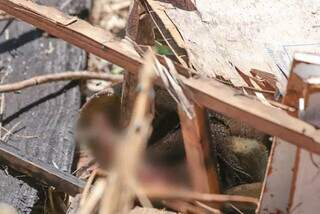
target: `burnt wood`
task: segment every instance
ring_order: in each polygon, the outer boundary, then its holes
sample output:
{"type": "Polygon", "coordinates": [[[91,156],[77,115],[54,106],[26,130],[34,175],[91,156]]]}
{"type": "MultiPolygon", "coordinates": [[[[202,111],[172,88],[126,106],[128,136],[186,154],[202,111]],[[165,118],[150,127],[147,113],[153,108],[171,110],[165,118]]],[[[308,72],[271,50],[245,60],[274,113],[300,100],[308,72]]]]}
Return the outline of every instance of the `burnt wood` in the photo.
{"type": "MultiPolygon", "coordinates": [[[[75,125],[80,105],[80,94],[77,82],[59,82],[27,89],[17,93],[9,93],[5,95],[5,108],[3,120],[3,126],[9,130],[15,128],[7,143],[10,146],[14,148],[27,158],[37,161],[42,164],[55,168],[63,173],[70,173],[72,165],[75,147],[74,134],[75,125]]],[[[59,72],[86,69],[86,53],[81,50],[53,37],[46,35],[40,30],[17,20],[0,21],[0,64],[1,72],[9,73],[4,83],[10,83],[22,80],[38,75],[59,72]]],[[[28,175],[21,175],[7,168],[6,164],[2,163],[0,173],[0,201],[8,203],[15,207],[19,213],[29,213],[36,210],[32,209],[40,200],[44,200],[43,189],[39,184],[40,176],[31,179],[28,175]]],[[[47,4],[61,8],[66,12],[75,15],[85,15],[90,7],[90,0],[73,0],[68,4],[64,4],[65,0],[43,0],[36,2],[47,4]]]]}

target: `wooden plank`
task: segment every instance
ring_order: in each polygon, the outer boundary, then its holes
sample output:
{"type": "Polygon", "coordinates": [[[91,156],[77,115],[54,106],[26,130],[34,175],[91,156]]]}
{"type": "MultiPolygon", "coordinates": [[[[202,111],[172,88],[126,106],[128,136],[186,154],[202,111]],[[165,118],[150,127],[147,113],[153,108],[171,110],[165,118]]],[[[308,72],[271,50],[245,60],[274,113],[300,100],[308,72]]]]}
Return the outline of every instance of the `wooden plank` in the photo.
{"type": "Polygon", "coordinates": [[[320,161],[320,156],[306,150],[298,149],[296,162],[295,163],[295,168],[296,172],[294,175],[290,194],[289,209],[288,213],[297,214],[305,214],[312,213],[316,210],[320,209],[319,199],[320,195],[319,165],[320,161]]]}
{"type": "MultiPolygon", "coordinates": [[[[279,137],[291,143],[314,152],[320,154],[320,133],[312,126],[298,119],[291,117],[285,112],[280,110],[263,104],[251,97],[245,96],[238,91],[227,86],[213,79],[188,79],[179,74],[179,77],[182,81],[192,92],[196,102],[206,107],[224,114],[231,117],[241,120],[258,129],[268,134],[279,137]]],[[[37,5],[29,1],[23,0],[0,0],[0,9],[5,11],[52,34],[107,60],[124,68],[133,73],[137,73],[142,63],[141,59],[135,51],[129,46],[124,43],[112,42],[107,42],[106,33],[101,29],[94,27],[83,21],[70,17],[66,17],[58,11],[50,9],[50,17],[46,7],[37,5]]],[[[193,71],[179,65],[176,65],[177,72],[185,74],[191,73],[193,71]]]]}
{"type": "Polygon", "coordinates": [[[227,87],[220,83],[210,80],[188,79],[181,77],[183,81],[191,90],[197,102],[211,109],[224,114],[227,116],[240,120],[257,129],[273,136],[277,136],[287,141],[300,147],[319,154],[319,142],[320,132],[311,125],[298,119],[288,115],[287,113],[279,109],[265,105],[255,99],[255,98],[246,96],[240,92],[227,87]]]}
{"type": "MultiPolygon", "coordinates": [[[[317,179],[318,173],[318,168],[319,156],[311,152],[301,149],[278,138],[276,138],[274,143],[269,161],[268,168],[265,180],[259,209],[261,213],[309,213],[320,208],[317,203],[319,195],[319,188],[320,184],[317,179]],[[283,182],[283,178],[286,178],[286,182],[283,182]]],[[[299,53],[295,55],[287,88],[287,92],[284,98],[284,104],[300,108],[299,103],[300,98],[305,100],[305,90],[307,86],[306,80],[310,77],[317,77],[320,73],[320,57],[315,55],[299,53]]],[[[301,111],[294,114],[297,118],[299,116],[311,123],[319,120],[319,93],[317,96],[313,97],[306,104],[307,108],[301,112],[301,111]]]]}
{"type": "Polygon", "coordinates": [[[46,164],[35,159],[31,159],[27,157],[23,154],[18,154],[22,152],[8,145],[1,141],[0,148],[0,158],[2,162],[9,166],[13,169],[25,175],[32,177],[37,181],[41,181],[43,184],[55,187],[59,191],[64,192],[73,196],[79,193],[81,193],[85,186],[85,182],[70,174],[59,170],[50,165],[46,164]]]}
{"type": "Polygon", "coordinates": [[[192,63],[202,75],[212,75],[212,73],[222,76],[235,84],[241,84],[241,77],[237,76],[237,72],[235,67],[249,76],[252,69],[256,69],[268,72],[275,75],[278,81],[277,85],[281,92],[285,92],[288,74],[290,70],[290,65],[294,51],[304,51],[314,53],[318,53],[320,49],[320,45],[318,37],[320,30],[317,26],[318,22],[317,16],[319,13],[315,5],[319,5],[317,0],[277,0],[261,1],[243,0],[236,3],[232,0],[221,1],[217,0],[199,0],[195,1],[195,7],[192,11],[173,5],[180,0],[165,1],[167,4],[160,0],[149,0],[159,4],[178,29],[184,39],[192,63]],[[190,30],[190,23],[192,23],[192,30],[190,30]]]}
{"type": "MultiPolygon", "coordinates": [[[[26,157],[33,159],[58,169],[62,172],[71,172],[75,143],[73,134],[75,127],[76,119],[80,105],[80,94],[76,83],[60,82],[27,89],[19,93],[11,93],[5,94],[5,114],[3,120],[3,126],[9,130],[16,127],[12,130],[14,134],[9,136],[7,144],[13,147],[26,157]]],[[[85,52],[77,48],[72,47],[68,44],[55,38],[47,37],[43,36],[43,32],[29,25],[17,20],[12,22],[0,37],[0,63],[2,68],[1,72],[7,72],[8,76],[5,78],[5,82],[10,83],[26,79],[35,76],[48,73],[59,72],[74,70],[84,70],[86,65],[86,56],[85,52]]],[[[2,162],[0,173],[0,201],[6,202],[12,205],[21,213],[41,212],[41,205],[44,200],[43,194],[45,190],[41,187],[37,179],[33,179],[10,169],[6,173],[6,165],[2,162]]],[[[76,14],[78,14],[87,9],[85,6],[85,0],[70,3],[67,7],[76,14]]],[[[53,0],[45,1],[53,5],[60,5],[61,1],[53,0]]],[[[3,29],[7,22],[3,20],[0,24],[0,29],[3,29]]]]}
{"type": "MultiPolygon", "coordinates": [[[[296,214],[312,213],[316,210],[320,209],[319,199],[320,197],[320,186],[319,173],[320,155],[298,148],[295,161],[295,169],[290,196],[290,202],[289,213],[296,214]]],[[[295,62],[293,65],[293,74],[296,74],[302,83],[303,87],[301,97],[304,101],[304,105],[299,104],[301,110],[298,115],[301,119],[317,126],[320,124],[320,91],[308,91],[308,88],[313,85],[307,82],[311,78],[320,78],[320,55],[302,54],[295,54],[295,62]]],[[[319,84],[314,84],[315,86],[319,84]]]]}
{"type": "Polygon", "coordinates": [[[261,196],[260,198],[259,213],[266,214],[275,214],[288,213],[290,196],[291,189],[291,185],[293,181],[294,169],[297,147],[289,143],[278,138],[276,138],[273,143],[272,150],[270,156],[261,196]],[[285,177],[286,182],[283,181],[285,177]]]}
{"type": "Polygon", "coordinates": [[[199,192],[210,193],[220,193],[220,188],[215,159],[211,158],[209,146],[209,139],[206,112],[204,108],[199,106],[195,106],[194,108],[195,116],[191,120],[181,108],[178,109],[182,133],[183,136],[187,162],[189,170],[189,174],[193,185],[194,190],[199,192]]]}

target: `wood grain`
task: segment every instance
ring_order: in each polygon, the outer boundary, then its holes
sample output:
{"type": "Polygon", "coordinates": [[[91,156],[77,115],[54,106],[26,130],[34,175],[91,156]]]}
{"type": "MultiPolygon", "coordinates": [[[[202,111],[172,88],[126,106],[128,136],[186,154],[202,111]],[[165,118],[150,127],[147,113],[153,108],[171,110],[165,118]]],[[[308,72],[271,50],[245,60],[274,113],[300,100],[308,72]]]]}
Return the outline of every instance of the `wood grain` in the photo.
{"type": "MultiPolygon", "coordinates": [[[[8,144],[18,150],[27,157],[38,160],[38,161],[56,168],[63,172],[70,172],[72,164],[75,145],[73,134],[78,110],[80,106],[80,94],[76,82],[61,82],[56,84],[41,86],[34,88],[30,88],[19,93],[9,93],[5,95],[5,114],[3,122],[4,127],[9,130],[17,124],[18,124],[9,139],[8,144]]],[[[0,37],[0,60],[2,71],[8,73],[4,83],[14,82],[29,78],[33,76],[69,70],[84,70],[86,65],[86,56],[85,52],[66,43],[55,38],[43,36],[43,32],[31,26],[19,21],[13,21],[0,37]]],[[[8,203],[12,205],[21,213],[29,213],[35,211],[34,205],[42,203],[39,197],[43,194],[42,187],[38,186],[38,181],[27,176],[19,174],[13,171],[9,170],[9,174],[2,170],[0,172],[0,200],[8,203]]],[[[68,6],[76,15],[87,9],[85,6],[88,1],[82,0],[73,3],[68,6]]],[[[54,5],[59,5],[65,1],[49,0],[51,1],[41,1],[54,5]]],[[[0,24],[1,29],[7,24],[4,20],[0,24]]],[[[7,168],[3,163],[1,169],[7,168]]]]}
{"type": "Polygon", "coordinates": [[[189,173],[195,191],[206,193],[220,193],[220,188],[217,170],[217,166],[215,160],[211,156],[209,146],[210,143],[206,118],[206,112],[203,107],[195,106],[195,117],[192,119],[189,118],[181,108],[178,109],[185,150],[189,173]]]}

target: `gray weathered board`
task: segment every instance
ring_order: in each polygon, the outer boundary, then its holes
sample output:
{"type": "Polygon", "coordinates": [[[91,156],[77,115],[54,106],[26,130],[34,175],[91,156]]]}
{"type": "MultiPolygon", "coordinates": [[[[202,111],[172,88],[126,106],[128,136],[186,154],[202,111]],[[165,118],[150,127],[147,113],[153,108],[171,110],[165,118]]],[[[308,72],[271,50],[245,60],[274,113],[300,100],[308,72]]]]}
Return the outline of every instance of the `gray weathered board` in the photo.
{"type": "MultiPolygon", "coordinates": [[[[80,102],[79,88],[75,82],[63,82],[34,87],[17,93],[10,93],[5,95],[5,107],[3,123],[4,127],[9,130],[14,127],[15,134],[9,138],[8,144],[18,149],[28,157],[37,159],[42,162],[55,167],[62,171],[70,172],[74,155],[75,144],[73,135],[80,102]]],[[[13,82],[34,76],[49,73],[85,69],[86,63],[86,53],[56,38],[44,36],[42,32],[22,22],[16,20],[11,23],[3,19],[0,23],[0,65],[1,72],[7,72],[9,76],[5,77],[5,82],[13,82]]],[[[41,198],[41,188],[36,180],[6,169],[6,165],[0,164],[0,201],[10,203],[21,213],[30,213],[41,198]]],[[[54,6],[74,15],[85,14],[90,6],[90,0],[74,0],[70,1],[60,0],[43,0],[38,2],[54,6]]]]}

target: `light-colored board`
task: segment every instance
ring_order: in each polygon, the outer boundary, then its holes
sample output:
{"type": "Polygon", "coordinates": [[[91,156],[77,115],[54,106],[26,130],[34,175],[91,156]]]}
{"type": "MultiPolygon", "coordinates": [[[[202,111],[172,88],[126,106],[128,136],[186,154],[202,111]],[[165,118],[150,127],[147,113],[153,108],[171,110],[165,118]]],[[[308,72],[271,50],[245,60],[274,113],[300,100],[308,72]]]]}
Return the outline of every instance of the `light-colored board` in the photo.
{"type": "MultiPolygon", "coordinates": [[[[265,181],[261,198],[260,209],[260,213],[313,213],[314,210],[320,209],[320,205],[318,202],[320,197],[319,166],[320,156],[306,150],[301,149],[295,146],[276,138],[272,149],[265,181]]],[[[298,107],[299,98],[303,98],[303,91],[306,86],[307,80],[311,77],[316,77],[320,75],[320,57],[315,55],[303,54],[296,54],[289,80],[287,91],[287,95],[284,99],[285,104],[291,104],[298,107]]],[[[319,114],[319,94],[311,94],[306,105],[306,109],[302,110],[296,115],[304,120],[313,124],[319,124],[320,119],[319,114]]]]}
{"type": "MultiPolygon", "coordinates": [[[[320,52],[320,40],[318,36],[320,32],[319,21],[320,8],[318,0],[284,0],[280,1],[276,0],[263,1],[247,0],[227,0],[223,1],[217,0],[197,0],[195,5],[197,10],[191,11],[181,9],[168,4],[166,12],[181,34],[186,44],[190,60],[197,70],[204,75],[220,75],[230,80],[236,85],[243,83],[235,71],[234,67],[230,66],[230,62],[248,75],[251,69],[256,69],[272,73],[277,77],[280,90],[284,93],[286,85],[286,80],[279,67],[288,75],[293,52],[297,50],[305,50],[309,52],[320,52]]],[[[167,1],[168,2],[175,2],[175,0],[167,1]]]]}
{"type": "MultiPolygon", "coordinates": [[[[320,156],[309,151],[299,149],[297,154],[296,165],[295,171],[297,171],[296,176],[292,185],[292,199],[290,204],[290,208],[289,212],[292,214],[303,214],[314,213],[314,211],[320,209],[320,202],[319,204],[320,196],[320,156]]],[[[315,93],[311,94],[306,105],[307,108],[299,116],[304,120],[318,126],[319,128],[320,122],[320,91],[315,93]]],[[[304,78],[306,75],[314,77],[320,77],[320,65],[315,65],[306,64],[302,66],[300,71],[297,67],[297,72],[299,71],[303,74],[304,78]],[[303,68],[307,68],[306,67],[311,69],[304,71],[306,72],[301,72],[303,68]]]]}
{"type": "Polygon", "coordinates": [[[320,202],[319,204],[320,196],[320,167],[319,169],[320,163],[320,156],[305,150],[299,149],[298,154],[298,160],[296,160],[297,164],[296,168],[297,172],[296,177],[294,177],[294,181],[292,185],[291,193],[293,198],[290,201],[289,213],[294,214],[304,214],[315,213],[315,211],[320,209],[320,202]]]}
{"type": "Polygon", "coordinates": [[[291,187],[293,176],[294,161],[296,156],[297,147],[282,140],[278,138],[276,138],[273,145],[271,154],[270,154],[267,173],[266,174],[266,179],[263,187],[262,194],[260,200],[260,204],[259,213],[264,214],[274,214],[287,213],[288,211],[291,187]]]}

